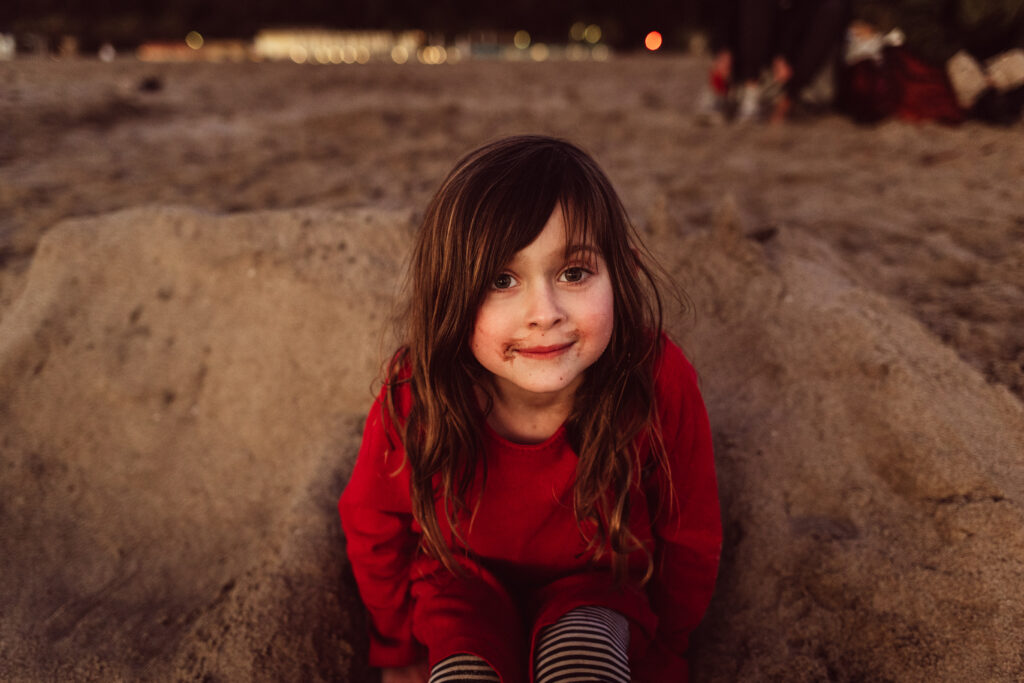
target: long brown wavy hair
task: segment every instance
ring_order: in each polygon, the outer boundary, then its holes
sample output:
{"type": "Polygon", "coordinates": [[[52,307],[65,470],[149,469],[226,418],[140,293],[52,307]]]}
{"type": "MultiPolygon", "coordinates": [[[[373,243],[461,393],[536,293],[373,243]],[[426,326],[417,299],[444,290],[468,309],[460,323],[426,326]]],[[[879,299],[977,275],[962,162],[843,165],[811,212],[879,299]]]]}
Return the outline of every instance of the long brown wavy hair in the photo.
{"type": "Polygon", "coordinates": [[[406,466],[410,467],[412,512],[423,529],[421,547],[454,571],[459,571],[443,535],[436,507],[438,500],[456,539],[465,547],[457,519],[471,507],[467,497],[478,468],[487,481],[481,426],[491,405],[479,405],[477,387],[487,388],[488,375],[472,354],[469,344],[478,310],[494,280],[518,252],[537,238],[556,206],[562,208],[568,233],[567,246],[586,244],[598,246],[607,266],[614,294],[614,326],[608,348],[586,372],[566,424],[567,438],[579,457],[574,486],[574,511],[579,527],[596,529],[587,540],[597,559],[610,550],[613,573],[621,581],[627,576],[627,555],[640,548],[647,553],[649,578],[653,567],[652,555],[629,529],[630,490],[641,478],[640,444],[648,444],[653,459],[647,465],[668,469],[656,416],[653,375],[660,350],[663,308],[652,263],[608,178],[585,152],[567,141],[542,136],[518,136],[498,140],[469,153],[458,162],[429,203],[419,229],[408,276],[408,301],[400,332],[405,341],[385,370],[390,421],[405,448],[406,466]],[[411,389],[411,405],[399,401],[401,385],[411,389]]]}

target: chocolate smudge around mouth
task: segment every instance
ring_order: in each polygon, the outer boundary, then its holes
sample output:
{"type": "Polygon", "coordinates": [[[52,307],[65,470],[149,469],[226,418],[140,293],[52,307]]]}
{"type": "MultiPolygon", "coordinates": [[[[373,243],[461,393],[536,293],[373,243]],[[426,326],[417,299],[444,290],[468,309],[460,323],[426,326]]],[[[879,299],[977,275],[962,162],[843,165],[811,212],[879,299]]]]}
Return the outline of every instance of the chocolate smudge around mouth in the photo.
{"type": "MultiPolygon", "coordinates": [[[[520,347],[518,343],[513,343],[506,346],[503,354],[504,360],[510,361],[514,360],[520,347]]],[[[576,344],[581,336],[578,331],[574,331],[563,343],[568,346],[576,344]]]]}

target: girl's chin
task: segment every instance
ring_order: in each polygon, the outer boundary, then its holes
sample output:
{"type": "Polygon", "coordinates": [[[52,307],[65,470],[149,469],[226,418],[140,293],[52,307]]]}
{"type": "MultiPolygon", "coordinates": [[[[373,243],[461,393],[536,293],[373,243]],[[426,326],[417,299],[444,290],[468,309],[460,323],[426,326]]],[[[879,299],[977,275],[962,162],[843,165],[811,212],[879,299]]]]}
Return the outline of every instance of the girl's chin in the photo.
{"type": "Polygon", "coordinates": [[[562,377],[527,379],[502,378],[498,383],[509,390],[539,397],[546,396],[553,396],[566,391],[574,391],[582,379],[582,373],[569,377],[562,377]]]}

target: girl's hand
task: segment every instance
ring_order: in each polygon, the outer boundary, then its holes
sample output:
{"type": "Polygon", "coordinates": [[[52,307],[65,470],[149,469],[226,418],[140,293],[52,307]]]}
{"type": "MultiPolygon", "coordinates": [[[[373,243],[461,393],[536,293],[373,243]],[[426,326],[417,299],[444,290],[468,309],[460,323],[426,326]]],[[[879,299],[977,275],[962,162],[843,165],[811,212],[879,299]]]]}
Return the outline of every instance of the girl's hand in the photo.
{"type": "Polygon", "coordinates": [[[381,683],[427,683],[429,673],[426,666],[426,661],[421,663],[399,668],[386,668],[382,669],[381,683]]]}

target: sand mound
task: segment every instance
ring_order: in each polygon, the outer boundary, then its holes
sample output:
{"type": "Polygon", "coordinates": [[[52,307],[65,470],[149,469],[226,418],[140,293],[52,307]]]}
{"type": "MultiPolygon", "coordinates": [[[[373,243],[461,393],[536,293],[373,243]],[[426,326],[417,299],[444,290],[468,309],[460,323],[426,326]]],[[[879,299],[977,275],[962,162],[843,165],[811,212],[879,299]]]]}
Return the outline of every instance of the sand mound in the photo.
{"type": "Polygon", "coordinates": [[[309,670],[332,674],[347,671],[363,627],[350,621],[352,592],[339,590],[344,561],[334,506],[354,457],[371,386],[409,214],[379,212],[338,215],[307,213],[256,214],[225,218],[179,210],[142,210],[63,224],[42,240],[24,292],[0,326],[0,385],[3,443],[1,535],[5,538],[0,593],[0,660],[29,677],[167,677],[170,666],[185,673],[239,673],[249,666],[303,680],[309,670]]]}
{"type": "Polygon", "coordinates": [[[1024,609],[1018,597],[1024,592],[1021,455],[1024,451],[1024,409],[1004,387],[992,385],[892,303],[856,287],[825,265],[835,260],[826,246],[798,233],[744,235],[749,230],[727,201],[714,230],[673,244],[670,235],[657,236],[657,253],[675,255],[669,266],[705,311],[688,345],[700,371],[714,431],[726,530],[726,548],[716,601],[694,649],[699,680],[1019,680],[1024,672],[1024,609]]]}
{"type": "MultiPolygon", "coordinates": [[[[361,612],[348,575],[334,504],[352,465],[411,218],[409,213],[379,211],[254,213],[227,217],[184,210],[140,209],[59,225],[41,241],[22,293],[0,321],[0,534],[6,539],[0,572],[0,678],[235,678],[367,680],[361,612]]],[[[1024,640],[1022,478],[1012,459],[1024,451],[1024,411],[1005,388],[992,386],[901,310],[837,274],[829,248],[798,232],[745,238],[742,220],[726,207],[715,230],[684,236],[654,220],[652,245],[698,304],[699,321],[684,343],[699,368],[716,435],[727,542],[718,594],[695,646],[697,680],[1015,679],[1024,673],[1019,643],[1024,640]]]]}

